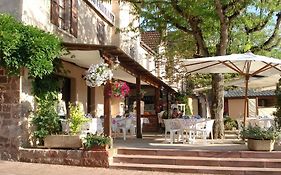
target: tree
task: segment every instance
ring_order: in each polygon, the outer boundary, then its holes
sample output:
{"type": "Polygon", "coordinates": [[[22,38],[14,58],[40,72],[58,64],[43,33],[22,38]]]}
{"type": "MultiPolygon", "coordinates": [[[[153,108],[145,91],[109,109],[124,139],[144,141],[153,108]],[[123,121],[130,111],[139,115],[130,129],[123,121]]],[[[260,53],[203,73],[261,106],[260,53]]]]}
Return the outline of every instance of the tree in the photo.
{"type": "MultiPolygon", "coordinates": [[[[187,36],[172,40],[173,36],[168,38],[174,44],[185,46],[193,42],[193,57],[200,57],[217,56],[235,53],[243,53],[249,51],[263,55],[281,58],[280,49],[280,37],[281,7],[280,0],[196,0],[198,1],[190,0],[124,0],[132,3],[135,8],[135,12],[141,20],[141,27],[145,30],[156,30],[161,33],[164,38],[172,33],[180,36],[187,36]],[[193,41],[183,40],[187,37],[193,41]]],[[[215,138],[222,138],[224,134],[223,116],[224,102],[223,92],[224,90],[223,85],[224,77],[220,74],[212,74],[212,101],[211,114],[215,121],[215,125],[214,134],[215,138]]],[[[179,49],[183,47],[174,47],[174,53],[182,53],[179,49]]]]}
{"type": "Polygon", "coordinates": [[[275,113],[274,112],[275,118],[275,125],[276,127],[280,132],[281,128],[281,79],[279,79],[279,81],[276,87],[276,91],[275,92],[277,99],[276,107],[277,109],[275,113]]]}

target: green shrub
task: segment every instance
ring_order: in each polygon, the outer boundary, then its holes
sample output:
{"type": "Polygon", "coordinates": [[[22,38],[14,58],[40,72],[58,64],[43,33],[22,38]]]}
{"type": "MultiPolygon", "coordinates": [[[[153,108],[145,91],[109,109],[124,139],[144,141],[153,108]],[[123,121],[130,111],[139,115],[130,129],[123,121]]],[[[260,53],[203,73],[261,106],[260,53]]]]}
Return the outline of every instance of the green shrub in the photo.
{"type": "Polygon", "coordinates": [[[53,97],[49,94],[47,94],[44,98],[36,98],[37,104],[37,108],[33,118],[32,119],[32,123],[35,127],[35,131],[33,133],[36,138],[39,139],[39,144],[43,144],[43,140],[47,135],[56,134],[60,132],[60,123],[58,114],[57,114],[54,101],[53,101],[49,99],[53,97]]]}
{"type": "Polygon", "coordinates": [[[83,143],[85,147],[85,148],[89,149],[96,145],[99,146],[103,146],[108,145],[112,142],[111,141],[110,137],[105,136],[103,135],[91,134],[87,134],[86,138],[85,136],[84,139],[83,143]]]}
{"type": "Polygon", "coordinates": [[[273,127],[266,129],[267,128],[262,128],[258,126],[253,126],[249,125],[247,128],[243,128],[243,129],[240,134],[242,138],[248,139],[263,140],[275,140],[279,137],[280,133],[281,132],[276,131],[273,127]]]}
{"type": "Polygon", "coordinates": [[[69,103],[70,120],[70,130],[71,134],[76,134],[80,133],[81,129],[81,128],[83,124],[84,123],[88,121],[88,119],[84,117],[84,113],[82,108],[82,104],[81,103],[75,104],[69,103]]]}
{"type": "Polygon", "coordinates": [[[226,117],[224,120],[224,126],[225,130],[232,130],[233,128],[238,129],[238,125],[237,121],[233,119],[230,117],[226,117]]]}

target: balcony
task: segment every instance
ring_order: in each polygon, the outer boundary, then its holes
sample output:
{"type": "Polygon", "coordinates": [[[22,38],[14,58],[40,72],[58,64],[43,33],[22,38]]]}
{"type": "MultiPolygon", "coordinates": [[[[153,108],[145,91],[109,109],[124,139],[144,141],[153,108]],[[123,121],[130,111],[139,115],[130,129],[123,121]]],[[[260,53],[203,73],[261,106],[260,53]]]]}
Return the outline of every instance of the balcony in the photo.
{"type": "Polygon", "coordinates": [[[98,0],[85,0],[88,4],[89,5],[95,10],[108,22],[112,25],[116,24],[115,23],[115,18],[114,14],[110,11],[102,1],[98,0]]]}

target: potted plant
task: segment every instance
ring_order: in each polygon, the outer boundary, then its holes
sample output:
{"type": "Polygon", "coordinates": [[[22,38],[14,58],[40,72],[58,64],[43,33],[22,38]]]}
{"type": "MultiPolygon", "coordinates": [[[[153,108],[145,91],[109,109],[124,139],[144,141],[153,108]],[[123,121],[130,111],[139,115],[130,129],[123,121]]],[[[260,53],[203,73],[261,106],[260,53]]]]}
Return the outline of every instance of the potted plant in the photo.
{"type": "Polygon", "coordinates": [[[103,135],[94,134],[88,133],[83,139],[83,144],[85,149],[88,150],[104,150],[108,149],[108,144],[109,146],[111,142],[111,138],[103,135]]]}
{"type": "Polygon", "coordinates": [[[59,117],[55,110],[54,101],[52,100],[52,96],[51,94],[47,94],[46,96],[40,98],[36,97],[37,104],[37,108],[32,119],[32,123],[36,129],[33,131],[33,135],[38,139],[38,145],[43,146],[45,139],[48,135],[57,134],[59,133],[59,117]]]}
{"type": "Polygon", "coordinates": [[[115,97],[119,98],[123,98],[129,94],[130,90],[130,89],[126,82],[120,81],[116,81],[114,82],[113,82],[111,90],[109,93],[109,95],[115,97]]]}
{"type": "Polygon", "coordinates": [[[85,73],[84,80],[85,78],[86,84],[87,86],[92,87],[98,87],[102,85],[106,84],[107,80],[111,80],[113,76],[113,75],[112,71],[108,64],[104,63],[99,63],[101,64],[92,64],[89,68],[85,73]]]}
{"type": "Polygon", "coordinates": [[[84,123],[88,121],[88,120],[84,115],[82,104],[80,103],[75,104],[69,103],[69,117],[68,121],[70,129],[70,135],[48,135],[44,140],[44,146],[48,148],[70,148],[75,149],[81,148],[82,144],[82,142],[79,135],[81,131],[81,128],[84,123]]]}
{"type": "Polygon", "coordinates": [[[241,137],[245,139],[248,139],[248,148],[249,150],[260,151],[270,151],[274,150],[274,148],[275,140],[279,137],[280,133],[281,132],[276,131],[273,127],[266,129],[268,128],[262,128],[258,126],[253,126],[249,125],[248,127],[243,129],[240,134],[241,134],[241,137]]]}

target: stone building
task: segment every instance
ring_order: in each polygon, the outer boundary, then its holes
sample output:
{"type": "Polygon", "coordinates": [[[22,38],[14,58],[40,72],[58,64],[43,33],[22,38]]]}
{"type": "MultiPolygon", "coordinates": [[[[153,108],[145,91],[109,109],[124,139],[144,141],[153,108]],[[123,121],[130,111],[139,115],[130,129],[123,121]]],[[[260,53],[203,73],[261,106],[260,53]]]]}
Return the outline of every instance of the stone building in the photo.
{"type": "MultiPolygon", "coordinates": [[[[138,32],[116,32],[120,29],[128,27],[131,24],[136,27],[139,23],[131,13],[132,8],[130,4],[114,0],[107,3],[103,3],[99,0],[24,0],[18,1],[0,0],[0,13],[6,13],[10,14],[23,23],[29,25],[35,26],[47,32],[50,32],[62,38],[64,46],[70,51],[70,54],[62,57],[64,68],[70,72],[66,75],[62,74],[58,75],[65,79],[63,97],[66,102],[74,102],[78,101],[82,103],[86,114],[95,111],[105,115],[105,121],[110,122],[111,112],[120,113],[120,100],[104,97],[104,87],[89,88],[81,77],[90,65],[99,63],[106,57],[113,60],[119,59],[120,63],[119,67],[114,73],[114,78],[128,82],[133,84],[137,87],[144,86],[150,87],[151,97],[154,97],[154,106],[151,107],[155,112],[151,113],[147,116],[152,122],[147,126],[148,130],[155,130],[157,127],[157,104],[160,94],[160,89],[164,89],[165,93],[168,94],[175,91],[171,87],[157,77],[157,73],[156,64],[153,58],[155,55],[146,45],[141,44],[141,40],[138,32]]],[[[0,159],[18,159],[18,152],[20,147],[26,147],[30,146],[30,115],[34,108],[34,100],[31,94],[31,85],[28,76],[28,70],[22,68],[21,77],[8,77],[5,70],[0,68],[0,159]]],[[[110,125],[108,125],[106,130],[110,133],[110,125]]],[[[167,94],[167,101],[170,99],[167,94]]]]}

